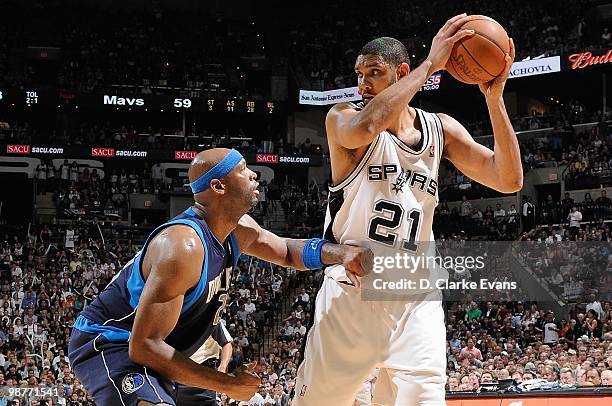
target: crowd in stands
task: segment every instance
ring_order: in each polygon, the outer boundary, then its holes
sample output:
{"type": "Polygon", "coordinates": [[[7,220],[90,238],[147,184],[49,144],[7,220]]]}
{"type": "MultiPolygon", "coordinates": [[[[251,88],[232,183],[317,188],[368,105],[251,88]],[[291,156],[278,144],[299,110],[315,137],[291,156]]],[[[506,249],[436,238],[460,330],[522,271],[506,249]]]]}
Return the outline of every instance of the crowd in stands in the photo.
{"type": "Polygon", "coordinates": [[[350,2],[337,2],[326,7],[326,12],[314,15],[290,31],[290,37],[293,47],[293,64],[304,84],[315,90],[322,90],[354,86],[356,81],[353,71],[357,53],[366,42],[380,36],[408,39],[406,44],[413,66],[425,57],[433,37],[449,17],[464,13],[491,15],[504,26],[514,41],[517,51],[517,60],[545,55],[559,55],[592,45],[604,48],[610,43],[610,33],[605,27],[599,28],[588,23],[587,13],[596,1],[563,1],[563,13],[553,11],[560,6],[558,2],[551,0],[536,2],[521,1],[517,3],[509,0],[491,2],[462,0],[449,3],[445,1],[380,2],[373,14],[364,14],[361,7],[356,7],[350,2]]]}
{"type": "MultiPolygon", "coordinates": [[[[0,350],[1,383],[61,384],[71,405],[92,405],[65,359],[67,338],[76,315],[88,304],[139,248],[130,241],[110,237],[103,243],[96,225],[83,223],[77,227],[45,226],[24,236],[4,235],[0,256],[0,278],[2,282],[0,350]]],[[[592,291],[591,286],[612,286],[612,279],[603,271],[612,269],[612,265],[595,256],[587,263],[579,252],[565,248],[558,250],[581,262],[559,272],[566,286],[576,286],[578,274],[596,280],[568,299],[577,299],[594,292],[602,303],[592,299],[587,306],[578,305],[569,317],[557,322],[552,313],[533,303],[499,301],[488,303],[462,303],[447,313],[449,391],[473,391],[492,383],[512,379],[516,385],[533,379],[546,379],[553,387],[610,385],[612,361],[612,314],[610,293],[592,291]]],[[[300,360],[305,332],[309,323],[320,272],[306,275],[243,256],[233,276],[233,291],[223,320],[234,340],[230,369],[252,359],[258,359],[262,383],[254,404],[286,399],[295,384],[295,374],[300,360]],[[295,299],[290,312],[279,304],[298,286],[304,286],[295,299]],[[282,311],[288,315],[271,340],[267,332],[282,311]]],[[[467,200],[451,215],[445,202],[438,207],[437,224],[459,224],[467,230],[435,232],[441,241],[467,241],[474,230],[470,229],[468,217],[482,228],[495,227],[498,231],[487,236],[491,240],[515,239],[509,235],[516,232],[517,215],[513,207],[489,209],[474,218],[467,200]]],[[[280,194],[278,204],[300,220],[323,212],[325,204],[317,185],[301,188],[294,184],[281,187],[271,185],[267,195],[280,194]]],[[[539,264],[536,258],[530,258],[535,274],[546,279],[556,277],[539,264]]],[[[233,405],[226,396],[220,395],[219,405],[233,405]]],[[[578,230],[577,236],[587,238],[591,229],[578,230]]],[[[558,234],[573,236],[562,228],[552,236],[559,239],[558,234]]],[[[539,239],[533,231],[528,238],[539,239]]],[[[610,233],[608,228],[599,233],[610,233]]]]}
{"type": "Polygon", "coordinates": [[[612,309],[610,300],[601,303],[593,293],[588,301],[579,301],[569,314],[559,319],[553,312],[534,302],[489,302],[478,303],[471,301],[457,303],[455,308],[449,310],[447,321],[447,370],[448,376],[447,389],[451,392],[497,391],[501,388],[520,392],[537,389],[560,389],[581,387],[612,386],[612,309]]]}
{"type": "Polygon", "coordinates": [[[300,186],[293,181],[281,187],[280,203],[287,220],[286,226],[286,230],[296,230],[307,233],[311,235],[322,235],[325,212],[328,200],[328,194],[325,185],[320,186],[313,181],[306,187],[300,186]]]}
{"type": "MultiPolygon", "coordinates": [[[[139,248],[130,241],[124,243],[117,239],[106,239],[106,246],[93,224],[82,223],[77,226],[44,226],[38,233],[32,229],[24,236],[6,234],[2,236],[0,270],[1,295],[0,300],[0,385],[61,386],[69,405],[94,405],[75,376],[67,361],[67,344],[72,326],[79,312],[92,301],[122,266],[130,260],[139,248]]],[[[280,387],[285,396],[294,384],[296,368],[300,355],[300,339],[308,319],[305,310],[311,306],[306,293],[306,301],[298,301],[286,325],[296,327],[295,331],[285,328],[277,339],[272,340],[265,353],[266,333],[283,312],[283,303],[305,275],[242,256],[232,278],[233,286],[223,320],[234,340],[230,370],[250,360],[262,359],[258,367],[264,378],[262,390],[268,390],[271,397],[280,387]]],[[[315,286],[311,279],[307,286],[315,286]]]]}
{"type": "MultiPolygon", "coordinates": [[[[612,110],[607,110],[603,116],[600,111],[588,114],[578,101],[573,100],[568,103],[569,109],[559,109],[546,115],[540,115],[534,112],[528,117],[512,117],[514,131],[547,129],[549,130],[527,137],[519,134],[522,164],[525,172],[535,168],[567,166],[564,176],[567,190],[580,189],[612,184],[612,131],[610,131],[610,122],[612,118],[612,110]]],[[[469,198],[496,197],[500,194],[473,181],[455,168],[450,162],[443,160],[441,164],[440,176],[441,194],[448,200],[459,200],[463,194],[467,194],[469,198]]],[[[489,120],[466,125],[476,140],[489,148],[493,148],[494,137],[485,137],[484,134],[492,134],[489,120]]]]}
{"type": "Polygon", "coordinates": [[[606,47],[610,42],[610,29],[589,23],[588,12],[598,2],[589,0],[563,2],[564,13],[553,12],[560,5],[552,0],[540,2],[482,1],[428,2],[421,0],[408,3],[384,2],[378,4],[373,14],[364,14],[361,9],[368,6],[345,1],[325,5],[325,14],[304,7],[303,18],[279,23],[269,28],[264,19],[230,19],[219,14],[195,10],[175,9],[154,1],[150,7],[137,9],[106,7],[72,1],[68,15],[63,12],[64,3],[58,1],[34,2],[26,7],[16,2],[5,3],[4,14],[8,17],[0,32],[5,40],[0,50],[0,81],[13,86],[49,79],[38,64],[25,64],[21,70],[8,66],[12,50],[38,44],[59,48],[61,52],[51,79],[66,90],[92,92],[106,89],[111,85],[133,86],[135,91],[151,93],[161,89],[178,87],[211,94],[230,92],[232,96],[261,95],[267,93],[265,82],[250,79],[251,71],[240,61],[241,57],[260,58],[258,69],[285,66],[284,51],[290,51],[290,65],[297,78],[308,88],[316,90],[344,87],[354,84],[353,66],[356,54],[367,41],[378,36],[391,36],[405,39],[414,65],[425,56],[432,38],[448,17],[464,12],[494,16],[506,29],[515,42],[518,52],[517,59],[564,53],[589,46],[606,47]],[[180,24],[167,24],[167,21],[180,21],[180,24]]]}
{"type": "MultiPolygon", "coordinates": [[[[113,85],[132,85],[134,91],[151,93],[178,87],[212,95],[228,93],[232,96],[246,96],[249,70],[238,68],[240,56],[261,56],[265,54],[263,32],[252,20],[234,21],[201,11],[187,11],[161,5],[156,1],[148,7],[105,7],[79,2],[70,2],[70,13],[65,13],[65,3],[60,1],[38,1],[25,6],[15,2],[7,2],[2,9],[7,18],[2,30],[5,40],[0,52],[0,80],[7,84],[39,83],[44,74],[36,64],[28,64],[23,70],[10,69],[8,65],[9,55],[12,49],[42,44],[60,49],[62,54],[57,64],[54,80],[61,87],[70,91],[97,92],[109,89],[113,85]]],[[[264,94],[266,90],[264,83],[249,85],[252,97],[264,94]]],[[[123,88],[124,93],[131,88],[123,88]]]]}
{"type": "Polygon", "coordinates": [[[76,380],[66,358],[69,335],[77,314],[94,299],[95,295],[108,284],[112,277],[136,252],[136,246],[109,241],[105,247],[97,234],[92,233],[89,227],[83,227],[77,230],[70,228],[62,230],[56,227],[46,227],[35,233],[32,229],[26,236],[4,234],[2,240],[1,286],[0,365],[0,385],[61,386],[65,397],[75,405],[83,404],[91,405],[91,399],[87,400],[81,384],[76,380]],[[63,239],[61,244],[52,243],[59,239],[63,239]]]}
{"type": "MultiPolygon", "coordinates": [[[[608,197],[606,189],[602,189],[597,196],[593,198],[589,192],[585,193],[582,201],[578,201],[570,196],[570,192],[566,192],[563,199],[555,199],[549,194],[546,198],[542,200],[534,215],[537,224],[551,225],[565,224],[569,226],[565,231],[555,231],[552,227],[549,232],[558,232],[560,236],[570,239],[587,239],[592,238],[588,235],[578,234],[578,227],[571,229],[578,224],[570,224],[572,221],[577,222],[588,222],[594,225],[601,221],[612,219],[612,200],[608,197]]],[[[534,231],[536,237],[540,237],[538,231],[534,231]]]]}
{"type": "Polygon", "coordinates": [[[435,209],[434,222],[434,232],[441,238],[453,238],[456,236],[468,236],[472,238],[476,237],[493,241],[507,241],[516,240],[520,227],[520,214],[513,203],[508,207],[502,207],[501,203],[497,203],[494,208],[488,205],[483,212],[478,208],[473,206],[464,194],[460,205],[451,209],[446,201],[442,201],[435,209]]]}
{"type": "Polygon", "coordinates": [[[520,249],[518,254],[524,264],[538,280],[561,299],[567,301],[573,301],[586,294],[588,290],[594,287],[601,287],[600,298],[612,301],[612,291],[606,291],[612,283],[612,258],[609,244],[612,240],[609,225],[600,222],[596,225],[582,228],[566,230],[563,225],[546,231],[539,226],[530,232],[523,235],[520,241],[526,242],[518,245],[520,249]]]}

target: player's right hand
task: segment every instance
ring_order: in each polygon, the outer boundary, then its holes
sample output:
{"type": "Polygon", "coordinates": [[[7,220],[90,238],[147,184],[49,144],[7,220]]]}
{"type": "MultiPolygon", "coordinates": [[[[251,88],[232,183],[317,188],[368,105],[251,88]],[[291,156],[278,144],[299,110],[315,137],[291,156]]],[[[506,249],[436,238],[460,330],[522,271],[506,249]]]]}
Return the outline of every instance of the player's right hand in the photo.
{"type": "Polygon", "coordinates": [[[446,64],[450,56],[454,44],[462,38],[470,36],[474,34],[473,30],[460,29],[464,24],[472,19],[472,16],[469,16],[464,13],[451,18],[445,24],[438,32],[433,39],[429,54],[426,60],[429,60],[432,64],[430,71],[432,73],[445,69],[446,64]]]}
{"type": "Polygon", "coordinates": [[[359,246],[358,242],[354,241],[346,241],[346,243],[342,244],[343,254],[343,264],[347,272],[347,276],[356,287],[360,287],[360,283],[359,278],[368,274],[372,271],[373,265],[374,255],[370,248],[359,246]]]}
{"type": "Polygon", "coordinates": [[[248,401],[253,397],[258,390],[261,383],[261,379],[251,371],[252,367],[248,365],[243,365],[234,372],[230,382],[229,388],[224,391],[231,398],[240,401],[248,401]]]}

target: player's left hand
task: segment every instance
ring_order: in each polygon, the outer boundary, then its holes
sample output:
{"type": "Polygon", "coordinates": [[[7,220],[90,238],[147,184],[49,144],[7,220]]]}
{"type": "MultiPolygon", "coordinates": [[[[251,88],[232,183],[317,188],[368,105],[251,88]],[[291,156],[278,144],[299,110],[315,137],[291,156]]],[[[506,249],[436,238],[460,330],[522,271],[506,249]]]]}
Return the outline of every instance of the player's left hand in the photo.
{"type": "Polygon", "coordinates": [[[347,241],[342,245],[343,251],[343,260],[342,262],[345,268],[347,276],[356,287],[360,287],[360,282],[359,278],[368,274],[372,271],[374,255],[370,248],[360,246],[357,241],[347,241]]]}
{"type": "Polygon", "coordinates": [[[514,44],[512,38],[509,38],[509,44],[510,52],[505,57],[505,67],[502,73],[497,77],[491,81],[483,84],[479,84],[479,88],[484,95],[486,99],[494,100],[498,100],[502,98],[505,85],[507,79],[511,68],[515,58],[515,49],[514,44]]]}

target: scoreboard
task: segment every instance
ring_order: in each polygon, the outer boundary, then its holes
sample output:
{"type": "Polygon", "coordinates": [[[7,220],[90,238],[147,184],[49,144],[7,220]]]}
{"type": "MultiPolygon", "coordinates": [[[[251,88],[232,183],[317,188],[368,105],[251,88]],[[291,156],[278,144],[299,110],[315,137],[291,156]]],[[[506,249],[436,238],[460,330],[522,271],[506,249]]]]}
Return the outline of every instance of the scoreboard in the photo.
{"type": "Polygon", "coordinates": [[[126,111],[147,111],[156,112],[189,111],[209,113],[227,113],[258,114],[267,115],[281,113],[284,107],[284,103],[278,101],[229,98],[195,97],[179,97],[168,95],[148,95],[116,92],[110,93],[78,93],[45,89],[21,89],[0,87],[0,106],[4,107],[15,106],[22,106],[31,107],[39,105],[46,106],[100,109],[108,109],[126,111]]]}
{"type": "Polygon", "coordinates": [[[0,105],[22,105],[31,106],[39,104],[40,99],[39,96],[41,93],[39,90],[34,88],[30,89],[22,89],[4,88],[0,87],[0,105]]]}
{"type": "Polygon", "coordinates": [[[72,99],[71,103],[82,103],[87,106],[109,107],[121,110],[125,108],[139,110],[168,111],[186,111],[230,113],[263,114],[273,114],[277,112],[278,102],[270,101],[259,101],[244,99],[236,99],[200,98],[178,97],[151,95],[122,96],[107,94],[101,95],[87,95],[81,98],[80,102],[76,99],[72,99]]]}

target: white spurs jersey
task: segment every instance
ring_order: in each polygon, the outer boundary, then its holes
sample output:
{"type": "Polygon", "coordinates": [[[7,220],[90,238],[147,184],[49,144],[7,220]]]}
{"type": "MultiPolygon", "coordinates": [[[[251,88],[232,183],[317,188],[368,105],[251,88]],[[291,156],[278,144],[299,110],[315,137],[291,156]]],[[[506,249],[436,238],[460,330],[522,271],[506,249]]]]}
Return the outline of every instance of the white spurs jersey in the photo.
{"type": "MultiPolygon", "coordinates": [[[[407,256],[435,257],[434,237],[432,229],[434,210],[438,203],[438,172],[444,146],[443,128],[439,116],[416,109],[417,116],[421,124],[421,141],[414,150],[389,131],[384,131],[376,137],[352,172],[341,182],[331,187],[324,228],[324,238],[340,244],[352,240],[364,243],[372,249],[376,257],[403,257],[399,264],[395,260],[387,263],[384,272],[380,273],[380,268],[373,274],[395,282],[400,277],[416,280],[421,278],[438,279],[445,276],[439,272],[432,272],[435,266],[425,261],[414,267],[415,262],[405,263],[407,256]],[[387,273],[390,267],[400,272],[387,273]]],[[[326,274],[340,281],[348,281],[343,266],[333,266],[326,269],[326,274]]],[[[424,285],[422,289],[415,289],[410,293],[420,293],[433,290],[424,285]]],[[[367,288],[366,284],[362,283],[362,288],[367,288]]],[[[356,108],[362,107],[361,102],[356,108]]]]}

